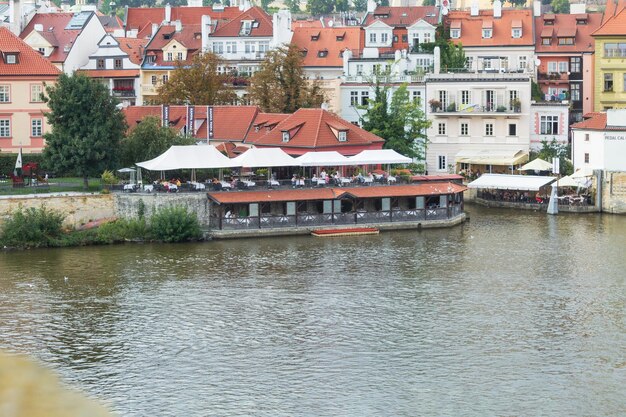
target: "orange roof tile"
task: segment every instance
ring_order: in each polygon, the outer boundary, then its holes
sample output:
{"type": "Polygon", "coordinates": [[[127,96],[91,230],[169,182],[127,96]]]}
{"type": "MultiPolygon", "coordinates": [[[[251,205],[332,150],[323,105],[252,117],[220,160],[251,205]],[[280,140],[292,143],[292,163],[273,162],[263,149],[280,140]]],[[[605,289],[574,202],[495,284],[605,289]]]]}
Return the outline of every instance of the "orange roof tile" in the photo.
{"type": "Polygon", "coordinates": [[[8,64],[0,57],[0,77],[5,76],[36,76],[55,77],[59,75],[61,71],[49,61],[19,38],[13,34],[6,27],[0,27],[0,51],[9,52],[18,52],[17,64],[8,64]]]}
{"type": "Polygon", "coordinates": [[[301,108],[281,122],[272,130],[256,140],[255,145],[278,146],[288,152],[288,148],[300,148],[322,150],[339,147],[348,148],[352,146],[375,145],[382,146],[385,140],[345,120],[340,118],[329,112],[322,109],[307,109],[301,108]],[[333,129],[337,130],[336,126],[343,126],[347,132],[346,142],[339,142],[333,129]],[[292,136],[288,142],[283,142],[282,130],[293,130],[292,136]]]}
{"type": "Polygon", "coordinates": [[[147,39],[135,38],[124,38],[120,37],[115,39],[119,42],[120,49],[129,55],[130,61],[135,64],[140,65],[143,59],[143,54],[148,41],[147,39]]]}
{"type": "Polygon", "coordinates": [[[118,70],[110,69],[108,70],[79,70],[79,72],[88,76],[92,78],[105,78],[128,77],[138,77],[140,72],[139,69],[118,70]]]}
{"type": "Polygon", "coordinates": [[[592,33],[592,36],[607,36],[622,35],[626,35],[626,9],[622,7],[615,15],[608,18],[604,22],[596,31],[592,33]]]}
{"type": "MultiPolygon", "coordinates": [[[[225,7],[223,11],[213,10],[213,7],[171,7],[171,21],[180,20],[183,25],[192,24],[201,24],[201,16],[206,15],[211,17],[212,21],[229,21],[241,13],[238,7],[225,7]]],[[[141,7],[139,8],[128,8],[125,27],[127,31],[133,29],[144,31],[147,29],[147,34],[150,35],[151,29],[150,27],[152,23],[161,24],[165,18],[165,7],[141,7]]]]}
{"type": "Polygon", "coordinates": [[[211,33],[210,37],[235,37],[240,36],[242,21],[252,20],[259,24],[257,27],[252,27],[249,34],[245,36],[254,37],[267,37],[273,35],[273,24],[272,19],[264,10],[259,7],[255,6],[241,13],[226,24],[217,27],[215,31],[211,33]]]}
{"type": "MultiPolygon", "coordinates": [[[[73,29],[67,30],[65,29],[74,15],[73,13],[36,13],[22,32],[20,38],[24,39],[34,30],[35,24],[41,24],[44,30],[37,32],[48,41],[54,48],[53,52],[48,57],[49,61],[60,63],[64,62],[67,57],[68,53],[77,37],[81,34],[82,29],[73,29]]],[[[96,15],[93,13],[90,18],[96,15]]]]}
{"type": "Polygon", "coordinates": [[[190,24],[182,27],[180,32],[176,32],[175,26],[169,25],[164,25],[160,27],[155,35],[148,44],[145,49],[147,54],[152,53],[157,57],[153,64],[144,62],[144,68],[148,68],[152,65],[174,67],[177,65],[177,61],[164,61],[162,48],[173,40],[175,40],[180,43],[188,49],[186,62],[191,62],[194,53],[200,49],[202,45],[201,36],[201,25],[192,25],[190,24]]]}
{"type": "MultiPolygon", "coordinates": [[[[585,114],[584,116],[586,120],[576,123],[572,124],[571,127],[572,129],[591,130],[607,130],[607,116],[605,112],[592,112],[594,113],[585,114]]],[[[623,126],[620,130],[624,130],[623,126]]]]}
{"type": "Polygon", "coordinates": [[[436,195],[452,193],[458,193],[466,190],[467,187],[451,182],[429,182],[427,183],[392,186],[380,186],[358,187],[345,189],[345,193],[339,197],[349,195],[358,198],[397,197],[406,196],[429,195],[436,195]]]}
{"type": "Polygon", "coordinates": [[[295,28],[291,43],[297,45],[301,51],[307,51],[303,59],[303,66],[308,67],[341,67],[343,64],[342,54],[344,50],[349,49],[355,51],[361,50],[362,44],[361,45],[360,27],[341,27],[337,28],[295,28]],[[326,50],[327,52],[326,56],[319,57],[319,51],[326,50]],[[318,35],[316,40],[312,40],[314,35],[318,35]]]}
{"type": "Polygon", "coordinates": [[[582,15],[562,14],[554,15],[554,25],[545,25],[542,17],[535,18],[535,26],[537,34],[535,48],[538,53],[549,52],[556,52],[560,53],[567,52],[590,52],[595,50],[595,43],[591,35],[600,25],[602,18],[602,13],[589,13],[584,19],[582,15]],[[563,34],[566,29],[575,32],[569,36],[575,38],[573,45],[559,45],[556,39],[553,39],[550,45],[544,45],[540,38],[552,38],[556,29],[558,30],[557,37],[567,37],[563,34]],[[576,24],[581,18],[586,20],[586,24],[576,24]]]}
{"type": "Polygon", "coordinates": [[[363,26],[366,27],[378,20],[383,22],[392,27],[407,27],[422,19],[435,27],[438,23],[439,12],[437,6],[424,6],[402,7],[379,6],[374,11],[367,14],[364,20],[363,26]]]}
{"type": "Polygon", "coordinates": [[[532,10],[528,9],[503,9],[501,18],[493,18],[493,10],[481,10],[478,16],[471,16],[470,10],[451,10],[445,18],[446,23],[451,24],[456,21],[462,21],[462,26],[461,37],[455,40],[461,43],[464,47],[507,46],[532,46],[535,42],[533,36],[533,21],[532,10]],[[489,26],[483,26],[483,22],[491,22],[493,29],[492,38],[482,38],[482,29],[489,26]],[[523,29],[521,38],[512,38],[513,21],[516,25],[521,23],[523,29]]]}

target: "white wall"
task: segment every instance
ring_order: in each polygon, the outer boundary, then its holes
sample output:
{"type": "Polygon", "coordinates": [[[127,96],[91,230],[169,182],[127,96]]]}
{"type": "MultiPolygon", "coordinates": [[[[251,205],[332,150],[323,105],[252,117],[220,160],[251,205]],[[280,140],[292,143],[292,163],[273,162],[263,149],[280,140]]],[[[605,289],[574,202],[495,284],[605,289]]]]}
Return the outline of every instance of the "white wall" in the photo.
{"type": "MultiPolygon", "coordinates": [[[[97,51],[98,47],[98,43],[106,33],[104,28],[95,14],[93,14],[73,44],[63,66],[63,71],[68,74],[70,74],[86,65],[89,61],[89,57],[97,51]]],[[[58,46],[61,48],[64,46],[58,46]]]]}

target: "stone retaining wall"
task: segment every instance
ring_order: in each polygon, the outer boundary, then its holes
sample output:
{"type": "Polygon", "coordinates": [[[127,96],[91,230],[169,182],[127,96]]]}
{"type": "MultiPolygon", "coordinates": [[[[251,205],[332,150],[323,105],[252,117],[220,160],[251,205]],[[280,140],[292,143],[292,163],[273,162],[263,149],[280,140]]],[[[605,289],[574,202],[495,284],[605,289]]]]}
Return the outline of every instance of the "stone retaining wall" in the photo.
{"type": "Polygon", "coordinates": [[[626,214],[626,172],[604,172],[602,184],[602,201],[603,211],[605,212],[617,214],[626,214]]]}
{"type": "Polygon", "coordinates": [[[76,227],[91,221],[115,216],[115,211],[114,194],[68,193],[62,193],[60,194],[33,195],[5,196],[0,197],[0,223],[6,218],[21,207],[25,208],[39,208],[43,206],[62,213],[66,215],[65,222],[66,226],[76,227]]]}
{"type": "Polygon", "coordinates": [[[202,227],[208,227],[211,210],[209,201],[206,193],[125,193],[121,194],[115,194],[115,215],[122,218],[137,218],[142,204],[143,206],[144,215],[148,218],[159,209],[164,207],[181,206],[186,207],[188,211],[195,212],[202,227]]]}

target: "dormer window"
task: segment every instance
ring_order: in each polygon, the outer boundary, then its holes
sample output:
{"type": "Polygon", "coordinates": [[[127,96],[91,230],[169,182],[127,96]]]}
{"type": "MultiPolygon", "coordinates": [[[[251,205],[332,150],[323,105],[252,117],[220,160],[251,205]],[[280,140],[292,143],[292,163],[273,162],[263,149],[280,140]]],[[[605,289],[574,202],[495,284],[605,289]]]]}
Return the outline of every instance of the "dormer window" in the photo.
{"type": "Polygon", "coordinates": [[[558,41],[558,45],[574,45],[574,38],[570,38],[568,37],[566,38],[559,38],[558,41]]]}
{"type": "Polygon", "coordinates": [[[305,50],[301,50],[300,53],[303,58],[307,56],[308,50],[304,49],[305,50]]]}
{"type": "Polygon", "coordinates": [[[8,64],[17,64],[18,60],[17,59],[17,53],[6,53],[5,58],[5,63],[8,64]]]}
{"type": "Polygon", "coordinates": [[[311,35],[311,41],[318,41],[320,36],[320,32],[318,32],[316,33],[311,35]]]}
{"type": "Polygon", "coordinates": [[[585,12],[585,14],[578,15],[576,18],[576,24],[579,25],[586,25],[587,23],[588,16],[585,12]]]}
{"type": "Polygon", "coordinates": [[[253,27],[253,21],[242,21],[241,27],[239,35],[242,36],[249,36],[251,32],[251,28],[253,27]]]}
{"type": "Polygon", "coordinates": [[[493,38],[492,37],[492,30],[491,28],[485,29],[487,28],[483,28],[482,31],[482,38],[487,39],[493,38]]]}
{"type": "Polygon", "coordinates": [[[329,50],[326,49],[318,51],[318,57],[323,58],[323,57],[327,57],[328,55],[328,51],[329,50]]]}
{"type": "Polygon", "coordinates": [[[257,124],[254,128],[254,129],[257,134],[260,130],[260,126],[258,125],[257,124]]]}
{"type": "Polygon", "coordinates": [[[555,15],[553,14],[545,14],[544,17],[544,25],[549,26],[553,26],[554,24],[555,19],[555,15]]]}
{"type": "Polygon", "coordinates": [[[546,45],[547,46],[551,44],[551,38],[542,38],[542,45],[546,45]]]}
{"type": "Polygon", "coordinates": [[[341,34],[336,36],[336,41],[343,41],[345,37],[345,32],[341,34]]]}
{"type": "Polygon", "coordinates": [[[338,141],[341,142],[346,142],[347,140],[347,131],[339,131],[338,134],[338,141]]]}
{"type": "Polygon", "coordinates": [[[455,29],[451,29],[450,32],[450,37],[453,39],[459,39],[461,36],[461,29],[459,28],[455,29]]]}
{"type": "Polygon", "coordinates": [[[493,21],[489,20],[485,20],[484,22],[483,20],[482,31],[482,38],[484,39],[488,39],[492,38],[493,30],[493,21]]]}
{"type": "Polygon", "coordinates": [[[290,138],[290,134],[289,131],[282,131],[282,142],[289,142],[290,138]]]}

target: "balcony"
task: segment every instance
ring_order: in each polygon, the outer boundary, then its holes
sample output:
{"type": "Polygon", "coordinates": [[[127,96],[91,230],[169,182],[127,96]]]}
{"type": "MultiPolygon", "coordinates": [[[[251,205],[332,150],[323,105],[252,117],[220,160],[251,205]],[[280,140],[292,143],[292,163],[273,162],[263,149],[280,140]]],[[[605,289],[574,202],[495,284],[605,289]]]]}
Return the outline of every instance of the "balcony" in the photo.
{"type": "Polygon", "coordinates": [[[143,85],[142,88],[142,93],[144,94],[148,94],[153,95],[151,94],[156,94],[157,92],[158,85],[154,85],[151,84],[147,85],[143,85]]]}
{"type": "Polygon", "coordinates": [[[538,80],[541,82],[567,82],[569,81],[569,77],[568,73],[564,72],[552,72],[546,73],[542,72],[538,72],[538,80]]]}
{"type": "Polygon", "coordinates": [[[364,75],[350,76],[344,77],[344,82],[349,83],[353,82],[358,83],[368,82],[375,83],[377,80],[384,84],[389,83],[424,83],[424,74],[400,74],[385,76],[381,76],[377,77],[370,74],[371,75],[364,75]]]}
{"type": "Polygon", "coordinates": [[[482,116],[486,114],[494,116],[500,115],[505,116],[509,116],[512,114],[521,114],[521,105],[517,103],[511,103],[497,102],[493,103],[482,103],[459,105],[455,103],[451,103],[444,107],[437,103],[429,103],[431,113],[435,113],[442,116],[452,116],[456,115],[469,116],[473,115],[482,116]]]}
{"type": "Polygon", "coordinates": [[[136,97],[136,94],[134,88],[130,87],[114,87],[112,91],[112,95],[115,97],[136,97]]]}

